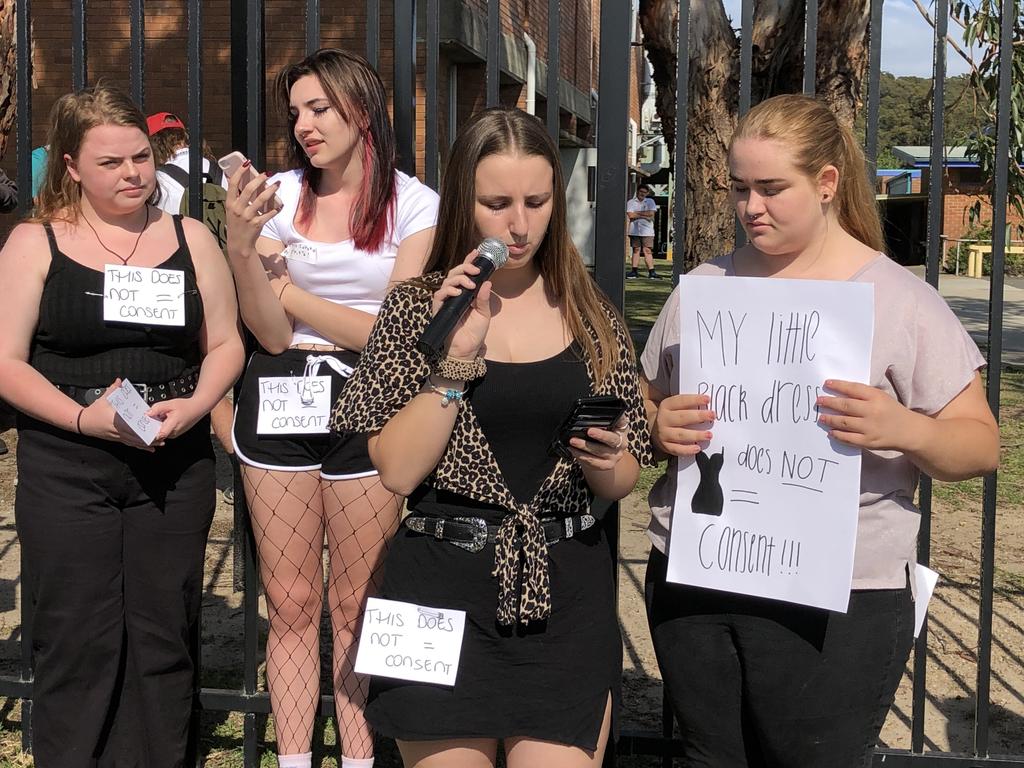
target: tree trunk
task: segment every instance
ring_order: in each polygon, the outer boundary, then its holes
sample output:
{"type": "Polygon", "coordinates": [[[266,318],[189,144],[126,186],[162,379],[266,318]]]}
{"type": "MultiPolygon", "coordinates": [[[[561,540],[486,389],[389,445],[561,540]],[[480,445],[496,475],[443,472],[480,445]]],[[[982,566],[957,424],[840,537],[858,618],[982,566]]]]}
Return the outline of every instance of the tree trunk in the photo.
{"type": "MultiPolygon", "coordinates": [[[[739,87],[739,42],[720,0],[691,0],[688,48],[690,67],[687,157],[684,262],[687,269],[730,250],[734,244],[734,217],[728,202],[727,146],[735,127],[739,87]]],[[[867,31],[870,9],[870,0],[819,0],[815,91],[843,121],[851,125],[861,105],[867,58],[867,31]]],[[[773,95],[803,91],[805,4],[803,0],[756,0],[752,36],[751,104],[755,104],[773,95]]],[[[678,25],[678,0],[640,0],[639,16],[657,88],[656,107],[671,156],[674,152],[676,110],[676,41],[678,25]]]]}
{"type": "Polygon", "coordinates": [[[16,58],[15,35],[15,0],[0,0],[0,157],[4,156],[15,121],[16,107],[16,58]]]}

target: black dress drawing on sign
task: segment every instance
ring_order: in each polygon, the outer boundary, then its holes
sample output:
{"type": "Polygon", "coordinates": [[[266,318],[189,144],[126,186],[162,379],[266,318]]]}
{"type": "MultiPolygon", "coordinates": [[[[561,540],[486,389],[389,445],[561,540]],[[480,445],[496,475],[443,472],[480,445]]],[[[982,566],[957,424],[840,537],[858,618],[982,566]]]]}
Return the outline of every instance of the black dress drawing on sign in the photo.
{"type": "Polygon", "coordinates": [[[691,511],[695,514],[718,516],[722,515],[724,500],[723,493],[718,476],[724,462],[724,448],[719,453],[713,454],[709,457],[703,450],[695,456],[700,473],[700,480],[691,502],[691,511]]]}

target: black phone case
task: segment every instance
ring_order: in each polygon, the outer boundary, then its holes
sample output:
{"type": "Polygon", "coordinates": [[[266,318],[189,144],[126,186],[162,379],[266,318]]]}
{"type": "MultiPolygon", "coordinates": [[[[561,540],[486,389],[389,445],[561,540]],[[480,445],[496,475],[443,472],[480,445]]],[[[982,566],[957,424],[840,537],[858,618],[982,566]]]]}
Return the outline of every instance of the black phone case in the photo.
{"type": "Polygon", "coordinates": [[[550,453],[565,458],[572,458],[568,448],[569,440],[573,437],[585,437],[589,428],[609,429],[625,412],[627,408],[625,401],[615,395],[600,395],[578,398],[569,414],[558,428],[549,448],[550,453]]]}

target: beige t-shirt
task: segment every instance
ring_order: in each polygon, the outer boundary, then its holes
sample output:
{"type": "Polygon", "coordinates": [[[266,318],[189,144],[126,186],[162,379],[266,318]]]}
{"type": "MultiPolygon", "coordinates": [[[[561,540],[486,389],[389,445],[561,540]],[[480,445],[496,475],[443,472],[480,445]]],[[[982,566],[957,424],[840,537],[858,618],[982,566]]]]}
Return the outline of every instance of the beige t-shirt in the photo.
{"type": "MultiPolygon", "coordinates": [[[[941,296],[929,285],[881,253],[849,279],[875,284],[875,314],[870,383],[913,411],[931,415],[941,410],[973,380],[976,371],[986,364],[977,347],[941,296]]],[[[862,457],[860,508],[853,578],[853,589],[903,588],[907,582],[907,564],[915,561],[920,514],[913,502],[920,472],[902,452],[864,450],[862,457]]],[[[671,294],[651,332],[640,361],[645,375],[657,390],[669,396],[679,394],[679,287],[671,294]]],[[[656,481],[649,494],[652,517],[648,532],[653,545],[664,553],[676,491],[676,458],[671,458],[666,473],[656,481]]],[[[731,253],[695,268],[690,274],[735,275],[731,253]]]]}

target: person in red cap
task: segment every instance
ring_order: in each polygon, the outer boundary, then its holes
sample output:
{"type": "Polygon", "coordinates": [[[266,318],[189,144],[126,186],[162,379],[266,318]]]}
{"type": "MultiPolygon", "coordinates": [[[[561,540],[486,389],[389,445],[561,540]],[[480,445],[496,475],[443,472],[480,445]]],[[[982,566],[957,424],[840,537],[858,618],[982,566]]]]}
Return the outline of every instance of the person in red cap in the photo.
{"type": "MultiPolygon", "coordinates": [[[[157,181],[161,191],[158,207],[172,214],[181,213],[181,203],[186,190],[189,170],[189,136],[184,122],[172,112],[158,112],[147,117],[147,124],[154,153],[154,160],[157,166],[157,181]]],[[[215,163],[211,162],[212,153],[204,141],[202,164],[204,179],[220,185],[226,189],[226,181],[215,163]]]]}

